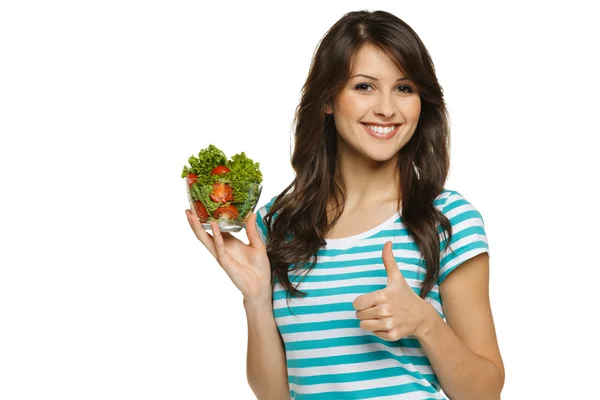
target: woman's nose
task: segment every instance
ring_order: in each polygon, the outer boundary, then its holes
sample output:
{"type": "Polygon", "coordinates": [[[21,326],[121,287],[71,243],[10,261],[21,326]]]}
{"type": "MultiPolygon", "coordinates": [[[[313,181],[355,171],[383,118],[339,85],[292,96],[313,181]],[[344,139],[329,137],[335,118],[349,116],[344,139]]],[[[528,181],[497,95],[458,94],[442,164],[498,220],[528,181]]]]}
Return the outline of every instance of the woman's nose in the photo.
{"type": "Polygon", "coordinates": [[[391,96],[383,95],[378,98],[378,101],[374,108],[375,113],[379,114],[387,118],[391,117],[394,113],[394,105],[391,96]]]}

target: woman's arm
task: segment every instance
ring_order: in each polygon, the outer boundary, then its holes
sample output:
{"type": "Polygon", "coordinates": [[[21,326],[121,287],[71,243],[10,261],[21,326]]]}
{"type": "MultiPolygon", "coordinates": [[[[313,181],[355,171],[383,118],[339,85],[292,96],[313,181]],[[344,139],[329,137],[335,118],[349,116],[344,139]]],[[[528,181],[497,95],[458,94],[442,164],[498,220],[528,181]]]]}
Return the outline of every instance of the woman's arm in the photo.
{"type": "Polygon", "coordinates": [[[475,399],[479,400],[490,399],[499,399],[504,382],[504,368],[497,341],[489,298],[489,257],[485,252],[466,261],[447,276],[440,286],[440,291],[447,323],[443,321],[432,306],[428,317],[417,335],[422,347],[430,362],[444,391],[452,400],[475,399]]]}
{"type": "Polygon", "coordinates": [[[247,380],[258,400],[290,400],[285,350],[277,328],[273,314],[272,302],[270,300],[252,303],[244,300],[244,305],[247,317],[248,329],[247,362],[247,380]]]}

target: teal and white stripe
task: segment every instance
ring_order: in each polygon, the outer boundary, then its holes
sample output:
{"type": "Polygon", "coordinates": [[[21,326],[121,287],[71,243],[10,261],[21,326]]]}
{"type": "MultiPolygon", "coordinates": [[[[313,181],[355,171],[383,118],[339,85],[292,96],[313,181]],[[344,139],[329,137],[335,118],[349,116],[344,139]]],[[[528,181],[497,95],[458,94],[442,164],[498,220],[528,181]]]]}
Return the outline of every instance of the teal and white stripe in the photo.
{"type": "MultiPolygon", "coordinates": [[[[317,252],[317,263],[307,276],[302,278],[298,289],[309,293],[305,298],[291,298],[288,305],[283,287],[277,282],[273,295],[273,312],[280,333],[285,344],[291,399],[304,399],[445,399],[434,372],[417,339],[411,336],[394,342],[381,339],[370,332],[360,329],[352,303],[357,296],[386,287],[387,276],[381,256],[385,241],[393,241],[393,253],[404,277],[417,294],[426,272],[417,247],[403,226],[400,211],[382,224],[366,232],[346,238],[326,240],[328,244],[317,252]]],[[[444,314],[438,287],[452,270],[468,259],[480,253],[489,251],[482,217],[477,210],[456,191],[444,190],[433,203],[450,219],[453,229],[450,251],[442,251],[444,236],[440,233],[440,278],[426,299],[443,318],[444,314]]],[[[263,219],[274,201],[275,197],[258,209],[257,227],[264,241],[267,234],[263,219]]],[[[299,280],[299,271],[289,273],[293,282],[299,280]]]]}

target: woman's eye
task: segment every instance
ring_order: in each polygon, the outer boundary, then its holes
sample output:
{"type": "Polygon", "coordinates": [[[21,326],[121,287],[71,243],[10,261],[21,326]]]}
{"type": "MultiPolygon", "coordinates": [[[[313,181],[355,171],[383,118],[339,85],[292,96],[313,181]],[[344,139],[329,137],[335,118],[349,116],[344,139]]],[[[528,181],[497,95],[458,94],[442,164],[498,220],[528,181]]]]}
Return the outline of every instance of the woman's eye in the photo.
{"type": "MultiPolygon", "coordinates": [[[[411,93],[413,93],[413,90],[411,86],[407,85],[401,85],[396,88],[400,88],[401,92],[406,94],[411,93]]],[[[355,88],[357,91],[361,91],[365,92],[368,91],[364,88],[371,87],[373,87],[369,84],[365,83],[361,83],[357,85],[356,84],[355,88]]]]}
{"type": "Polygon", "coordinates": [[[404,91],[404,93],[413,93],[413,90],[411,86],[407,85],[401,85],[397,87],[402,88],[403,88],[407,91],[404,91]]]}
{"type": "Polygon", "coordinates": [[[357,90],[360,91],[366,91],[361,88],[365,87],[371,87],[371,85],[362,83],[355,86],[356,91],[357,90]]]}

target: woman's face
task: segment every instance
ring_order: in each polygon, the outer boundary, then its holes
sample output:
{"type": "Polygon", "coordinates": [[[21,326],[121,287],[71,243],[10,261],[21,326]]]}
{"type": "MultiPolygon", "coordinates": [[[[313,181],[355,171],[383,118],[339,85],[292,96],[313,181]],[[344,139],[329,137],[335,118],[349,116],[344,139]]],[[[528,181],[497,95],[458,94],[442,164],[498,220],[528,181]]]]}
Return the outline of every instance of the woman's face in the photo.
{"type": "Polygon", "coordinates": [[[412,81],[405,79],[404,75],[395,65],[391,58],[378,48],[370,44],[364,44],[355,56],[355,72],[345,86],[325,108],[325,112],[332,115],[339,135],[338,142],[338,150],[356,153],[371,160],[380,161],[390,161],[411,138],[417,126],[421,109],[421,101],[415,85],[412,81]],[[368,125],[392,126],[392,134],[385,131],[378,133],[370,133],[368,125]],[[360,74],[367,76],[356,76],[360,74]]]}

